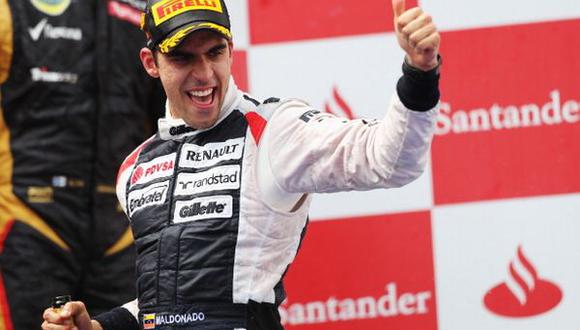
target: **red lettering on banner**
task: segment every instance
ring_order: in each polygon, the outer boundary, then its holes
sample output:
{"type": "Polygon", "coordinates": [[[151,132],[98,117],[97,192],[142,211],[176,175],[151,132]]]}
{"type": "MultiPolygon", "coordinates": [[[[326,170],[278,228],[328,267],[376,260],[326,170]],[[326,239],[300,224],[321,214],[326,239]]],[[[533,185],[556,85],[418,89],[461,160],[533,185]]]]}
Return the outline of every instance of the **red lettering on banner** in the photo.
{"type": "Polygon", "coordinates": [[[304,303],[290,303],[287,299],[279,308],[282,324],[297,325],[359,320],[369,319],[386,318],[398,316],[407,316],[417,314],[425,314],[429,312],[427,301],[432,298],[432,293],[428,291],[413,293],[397,293],[397,283],[391,282],[385,286],[386,294],[378,297],[368,296],[356,298],[352,297],[341,299],[331,297],[323,301],[315,301],[304,303]]]}
{"type": "Polygon", "coordinates": [[[575,40],[580,29],[580,20],[569,20],[460,31],[442,32],[442,52],[447,60],[441,82],[443,102],[432,149],[432,168],[434,199],[436,205],[508,198],[527,197],[580,192],[580,177],[578,173],[580,158],[577,145],[571,141],[580,141],[580,92],[580,75],[571,73],[580,72],[580,63],[570,48],[569,40],[575,40]],[[541,71],[531,70],[539,63],[543,63],[541,71]],[[460,77],[461,83],[448,77],[460,77]],[[467,41],[471,47],[464,47],[467,41]]]}
{"type": "Polygon", "coordinates": [[[429,212],[412,213],[353,218],[348,220],[312,221],[308,229],[309,233],[285,281],[289,293],[287,301],[279,308],[286,330],[334,330],[363,329],[367,330],[406,329],[437,330],[432,244],[429,212]]]}

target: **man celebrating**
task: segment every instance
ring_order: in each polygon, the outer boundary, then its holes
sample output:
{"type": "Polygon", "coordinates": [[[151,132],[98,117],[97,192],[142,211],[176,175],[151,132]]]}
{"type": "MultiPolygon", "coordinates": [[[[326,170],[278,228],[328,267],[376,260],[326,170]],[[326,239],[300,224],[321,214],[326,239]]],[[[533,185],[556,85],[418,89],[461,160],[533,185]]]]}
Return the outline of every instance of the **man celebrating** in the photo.
{"type": "Polygon", "coordinates": [[[312,193],[397,187],[407,184],[422,174],[433,133],[439,100],[438,79],[440,37],[429,16],[418,7],[405,11],[405,0],[393,0],[397,38],[406,55],[402,75],[384,121],[345,120],[323,113],[296,99],[280,100],[273,98],[260,102],[238,90],[231,76],[233,46],[228,13],[224,1],[188,1],[150,0],[142,23],[148,38],[148,47],[141,50],[140,57],[147,73],[161,80],[168,97],[165,118],[159,121],[159,131],[127,157],[119,172],[117,191],[119,199],[131,222],[137,248],[138,299],[91,319],[80,301],[68,303],[60,313],[47,308],[43,329],[175,329],[282,329],[277,308],[285,296],[282,282],[285,272],[296,255],[306,223],[312,193]]]}

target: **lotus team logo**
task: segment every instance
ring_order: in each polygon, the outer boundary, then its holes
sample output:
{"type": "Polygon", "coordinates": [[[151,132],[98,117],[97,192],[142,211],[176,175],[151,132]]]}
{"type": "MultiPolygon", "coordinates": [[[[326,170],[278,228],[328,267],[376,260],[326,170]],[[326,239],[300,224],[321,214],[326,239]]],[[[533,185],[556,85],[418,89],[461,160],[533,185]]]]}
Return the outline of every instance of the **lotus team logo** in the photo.
{"type": "Polygon", "coordinates": [[[52,16],[56,16],[61,15],[69,6],[72,0],[31,0],[31,2],[35,8],[44,13],[52,16]]]}
{"type": "Polygon", "coordinates": [[[509,265],[509,271],[508,278],[505,283],[500,284],[488,291],[484,298],[484,305],[492,312],[499,315],[509,317],[525,317],[537,315],[548,311],[556,307],[562,299],[562,291],[554,284],[546,280],[540,279],[536,269],[524,254],[520,245],[517,250],[517,256],[509,265]]]}

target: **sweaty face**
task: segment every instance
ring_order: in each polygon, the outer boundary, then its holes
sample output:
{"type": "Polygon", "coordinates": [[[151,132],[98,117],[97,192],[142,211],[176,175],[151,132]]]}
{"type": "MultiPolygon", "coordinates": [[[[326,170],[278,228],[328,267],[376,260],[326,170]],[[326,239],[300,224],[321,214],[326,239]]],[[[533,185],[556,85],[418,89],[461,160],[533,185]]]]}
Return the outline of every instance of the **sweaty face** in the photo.
{"type": "Polygon", "coordinates": [[[158,53],[157,68],[168,99],[169,108],[173,117],[183,119],[189,126],[199,129],[211,127],[217,121],[225,96],[231,72],[232,56],[232,44],[218,33],[208,30],[200,30],[190,34],[178,47],[168,54],[158,53]]]}

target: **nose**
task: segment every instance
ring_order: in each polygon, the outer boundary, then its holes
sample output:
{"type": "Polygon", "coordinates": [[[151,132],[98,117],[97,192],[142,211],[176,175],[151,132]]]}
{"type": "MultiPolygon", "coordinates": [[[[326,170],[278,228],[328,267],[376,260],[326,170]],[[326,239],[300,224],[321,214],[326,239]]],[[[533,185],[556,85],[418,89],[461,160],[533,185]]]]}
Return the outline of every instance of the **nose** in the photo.
{"type": "Polygon", "coordinates": [[[211,61],[204,57],[200,57],[194,64],[191,69],[191,73],[194,78],[200,82],[204,83],[209,81],[213,74],[213,69],[211,61]]]}

